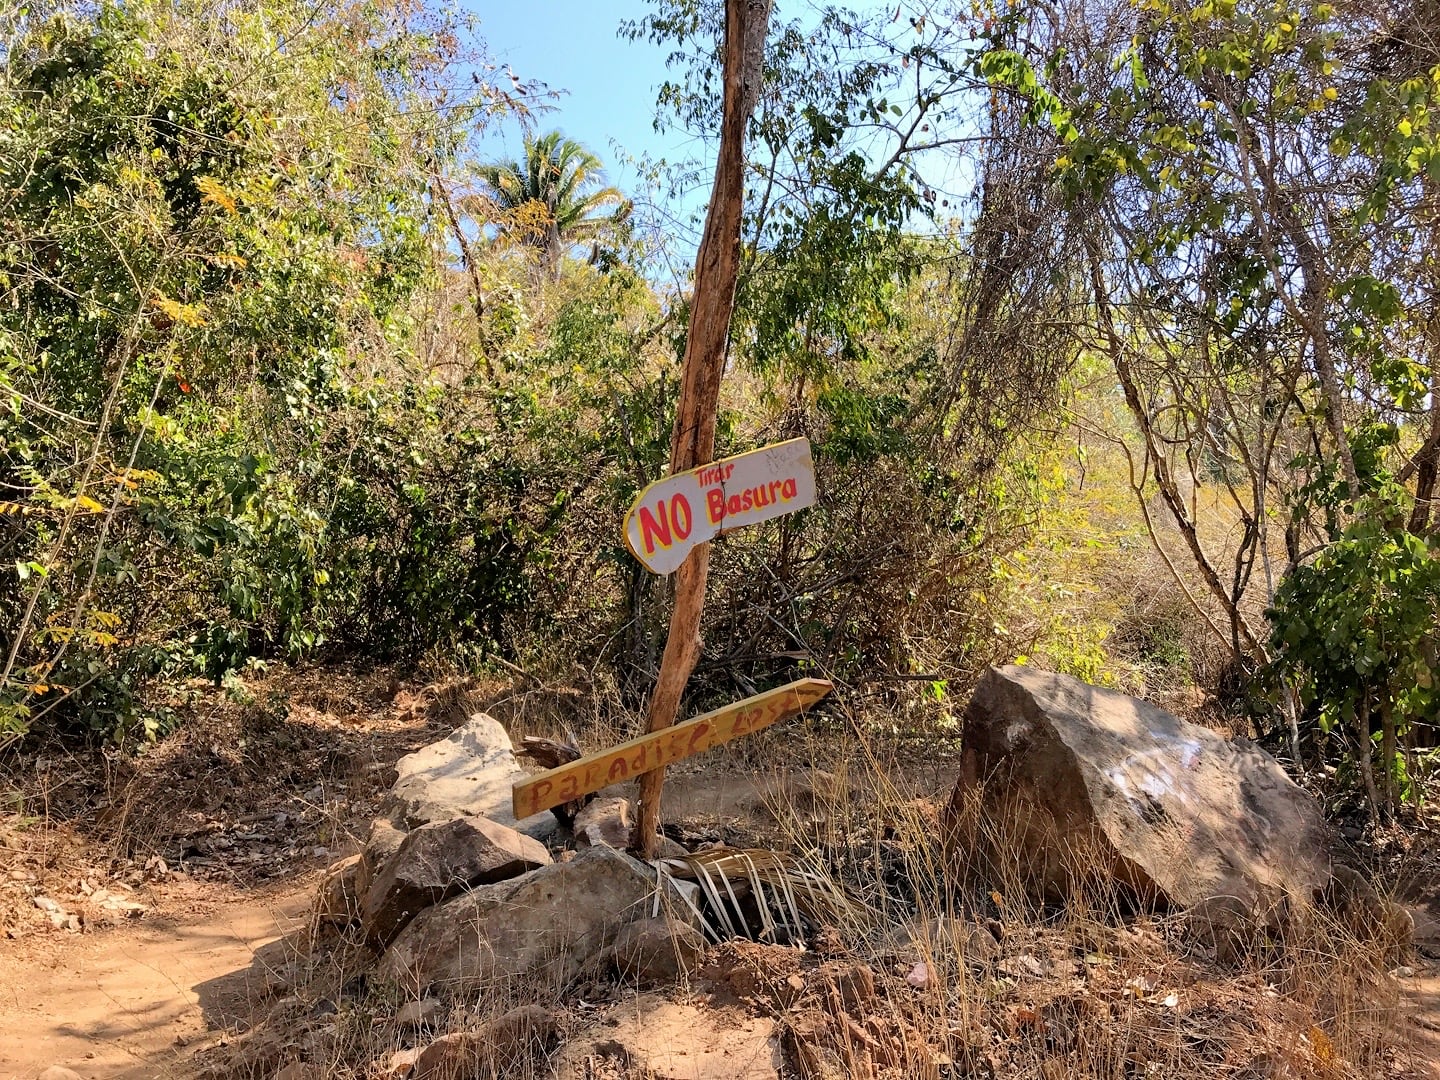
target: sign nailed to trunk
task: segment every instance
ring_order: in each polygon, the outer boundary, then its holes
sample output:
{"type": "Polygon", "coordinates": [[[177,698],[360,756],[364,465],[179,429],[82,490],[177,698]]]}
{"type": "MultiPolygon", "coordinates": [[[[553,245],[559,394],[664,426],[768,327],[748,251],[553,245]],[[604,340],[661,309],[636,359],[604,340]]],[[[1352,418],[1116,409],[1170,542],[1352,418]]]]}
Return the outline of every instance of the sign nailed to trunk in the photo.
{"type": "Polygon", "coordinates": [[[758,694],[662,730],[635,738],[614,748],[584,757],[537,775],[512,786],[513,808],[517,818],[528,816],[683,759],[772,725],[804,710],[830,693],[833,685],[827,680],[807,678],[758,694]]]}
{"type": "Polygon", "coordinates": [[[809,440],[798,438],[725,459],[656,481],[639,494],[625,518],[625,538],[630,551],[651,571],[666,575],[678,569],[693,548],[727,531],[759,523],[815,504],[817,498],[809,440]]]}

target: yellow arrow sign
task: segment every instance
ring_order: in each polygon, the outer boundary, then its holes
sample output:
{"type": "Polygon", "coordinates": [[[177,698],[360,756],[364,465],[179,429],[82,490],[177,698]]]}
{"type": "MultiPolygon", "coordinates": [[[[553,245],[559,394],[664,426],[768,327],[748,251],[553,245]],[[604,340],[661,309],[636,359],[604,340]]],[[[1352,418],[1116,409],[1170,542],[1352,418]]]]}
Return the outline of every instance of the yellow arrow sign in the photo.
{"type": "Polygon", "coordinates": [[[513,786],[513,809],[518,820],[615,784],[668,765],[739,737],[762,729],[802,711],[829,694],[833,683],[820,679],[802,679],[746,699],[545,772],[513,786]]]}

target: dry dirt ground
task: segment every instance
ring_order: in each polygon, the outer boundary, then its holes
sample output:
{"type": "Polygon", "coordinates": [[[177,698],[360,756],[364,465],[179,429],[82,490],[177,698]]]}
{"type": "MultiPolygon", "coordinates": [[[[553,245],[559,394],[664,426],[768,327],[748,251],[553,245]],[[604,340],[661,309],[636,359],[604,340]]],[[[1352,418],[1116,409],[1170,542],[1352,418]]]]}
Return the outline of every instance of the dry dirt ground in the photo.
{"type": "MultiPolygon", "coordinates": [[[[134,1080],[193,1076],[192,1054],[242,1031],[282,991],[274,972],[283,965],[284,939],[302,929],[322,868],[354,848],[390,781],[394,759],[440,736],[475,708],[489,708],[514,728],[553,731],[565,705],[546,698],[524,702],[470,684],[401,687],[385,676],[286,676],[282,693],[259,681],[246,702],[203,697],[183,732],[140,758],[42,758],[24,777],[0,774],[0,794],[17,791],[0,820],[0,1080],[31,1080],[49,1065],[64,1065],[88,1080],[134,1080]]],[[[1394,878],[1414,903],[1420,951],[1399,973],[1405,996],[1404,1036],[1440,1080],[1440,926],[1440,841],[1406,863],[1426,870],[1394,878]]],[[[725,782],[686,783],[683,773],[674,782],[666,820],[684,820],[687,841],[762,841],[774,779],[756,779],[756,760],[736,760],[725,782]],[[747,836],[730,836],[736,822],[749,819],[747,836]]],[[[942,762],[921,785],[938,792],[948,783],[942,762]]],[[[759,742],[752,751],[762,757],[779,744],[759,742]]],[[[782,822],[767,822],[779,842],[782,822]]]]}
{"type": "Polygon", "coordinates": [[[265,890],[249,895],[219,885],[203,888],[204,897],[178,917],[148,914],[133,925],[73,935],[61,932],[0,943],[0,1080],[30,1080],[52,1063],[67,1066],[89,1080],[135,1080],[186,1075],[185,1057],[214,1030],[232,1029],[250,1016],[251,1002],[264,994],[263,960],[266,948],[302,923],[313,896],[305,886],[293,884],[282,890],[265,890]]]}

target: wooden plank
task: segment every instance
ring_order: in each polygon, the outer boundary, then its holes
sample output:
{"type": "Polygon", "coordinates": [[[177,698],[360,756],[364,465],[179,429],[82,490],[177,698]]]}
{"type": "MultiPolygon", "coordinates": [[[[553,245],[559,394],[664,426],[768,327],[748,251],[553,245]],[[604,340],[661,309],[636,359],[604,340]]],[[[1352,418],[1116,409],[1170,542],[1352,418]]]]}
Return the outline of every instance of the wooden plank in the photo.
{"type": "Polygon", "coordinates": [[[827,695],[833,687],[828,680],[805,678],[745,699],[662,730],[533,776],[513,787],[513,806],[516,819],[527,817],[618,782],[626,781],[766,727],[799,713],[827,695]]]}
{"type": "Polygon", "coordinates": [[[799,438],[767,446],[664,478],[646,487],[633,502],[624,521],[624,536],[629,549],[652,573],[674,573],[693,549],[723,533],[759,523],[814,505],[817,498],[811,450],[807,439],[799,438]]]}

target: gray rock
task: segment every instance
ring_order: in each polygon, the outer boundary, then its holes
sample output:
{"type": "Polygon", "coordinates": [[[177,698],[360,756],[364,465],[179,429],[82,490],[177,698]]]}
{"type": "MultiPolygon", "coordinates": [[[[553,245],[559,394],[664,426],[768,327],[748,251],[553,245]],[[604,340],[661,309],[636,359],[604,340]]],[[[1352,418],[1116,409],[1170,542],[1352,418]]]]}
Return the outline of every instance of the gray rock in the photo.
{"type": "Polygon", "coordinates": [[[552,864],[513,880],[478,887],[418,914],[393,942],[380,960],[379,973],[411,993],[473,989],[500,980],[542,976],[558,985],[569,980],[606,948],[622,925],[648,915],[657,884],[653,869],[625,854],[603,846],[585,850],[569,862],[552,864]]]}
{"type": "Polygon", "coordinates": [[[598,798],[583,807],[574,818],[573,829],[577,847],[604,845],[620,850],[628,849],[632,826],[629,800],[624,798],[598,798]]]}
{"type": "Polygon", "coordinates": [[[381,812],[409,828],[463,816],[483,816],[542,840],[559,826],[553,815],[544,812],[517,822],[512,811],[512,786],[528,775],[516,760],[511,741],[502,724],[485,713],[477,713],[448,737],[401,758],[396,764],[397,778],[381,812]]]}
{"type": "Polygon", "coordinates": [[[504,881],[552,862],[546,847],[538,841],[483,817],[464,817],[423,825],[406,835],[395,852],[379,869],[362,899],[360,917],[368,938],[380,947],[388,944],[417,913],[470,887],[504,881]]]}
{"type": "Polygon", "coordinates": [[[658,859],[683,858],[690,854],[689,850],[679,842],[662,834],[657,841],[656,855],[658,859]]]}
{"type": "Polygon", "coordinates": [[[433,998],[408,1001],[397,1010],[395,1018],[396,1027],[405,1030],[412,1030],[436,1024],[446,1012],[441,1002],[433,998]]]}
{"type": "Polygon", "coordinates": [[[362,902],[378,872],[395,855],[407,834],[405,830],[397,827],[390,821],[384,818],[373,820],[366,841],[361,853],[361,862],[357,871],[355,890],[358,902],[362,902]]]}
{"type": "Polygon", "coordinates": [[[362,861],[361,855],[355,855],[335,863],[327,870],[318,890],[314,912],[315,924],[331,924],[343,927],[353,922],[359,916],[359,896],[357,887],[362,861]]]}
{"type": "Polygon", "coordinates": [[[640,919],[621,928],[610,951],[611,960],[621,976],[643,985],[666,984],[675,982],[697,970],[705,954],[706,942],[701,932],[691,925],[663,914],[657,917],[640,919]]]}
{"type": "Polygon", "coordinates": [[[1289,779],[1274,759],[1246,740],[1229,741],[1144,701],[1030,667],[992,668],[981,680],[964,718],[962,773],[947,811],[952,853],[998,862],[1016,862],[1023,882],[1050,901],[1065,900],[1077,887],[1118,884],[1142,903],[1197,910],[1215,931],[1278,929],[1296,906],[1309,905],[1331,876],[1325,824],[1318,803],[1289,779]],[[1002,824],[998,849],[993,828],[962,835],[977,795],[982,819],[1002,824]]]}
{"type": "Polygon", "coordinates": [[[526,1060],[548,1049],[558,1037],[558,1024],[554,1015],[537,1005],[524,1005],[506,1012],[475,1031],[457,1032],[443,1036],[419,1051],[410,1080],[468,1080],[472,1077],[516,1075],[522,1071],[526,1060]]]}

